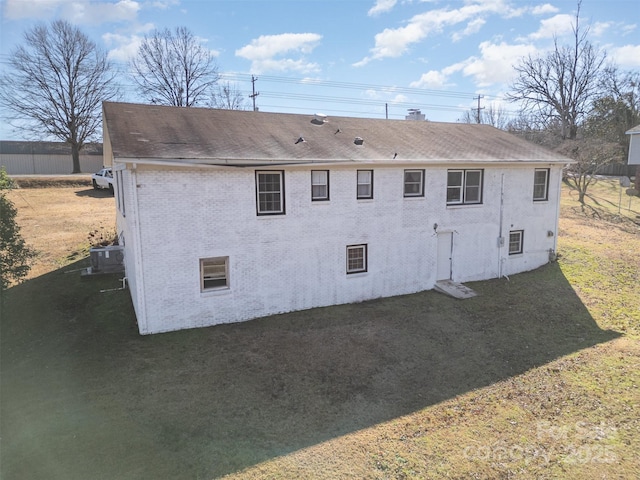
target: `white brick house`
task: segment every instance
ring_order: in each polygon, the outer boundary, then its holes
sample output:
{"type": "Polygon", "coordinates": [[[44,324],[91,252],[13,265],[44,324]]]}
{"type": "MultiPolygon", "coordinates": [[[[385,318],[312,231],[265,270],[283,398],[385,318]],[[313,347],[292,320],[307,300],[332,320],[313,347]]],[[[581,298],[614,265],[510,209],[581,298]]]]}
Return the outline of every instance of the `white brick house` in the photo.
{"type": "Polygon", "coordinates": [[[433,288],[437,280],[472,281],[499,277],[533,269],[547,263],[556,250],[561,169],[570,160],[490,126],[272,113],[104,103],[104,163],[114,167],[116,181],[117,227],[125,252],[126,274],[141,334],[235,322],[278,313],[416,292],[433,288]]]}

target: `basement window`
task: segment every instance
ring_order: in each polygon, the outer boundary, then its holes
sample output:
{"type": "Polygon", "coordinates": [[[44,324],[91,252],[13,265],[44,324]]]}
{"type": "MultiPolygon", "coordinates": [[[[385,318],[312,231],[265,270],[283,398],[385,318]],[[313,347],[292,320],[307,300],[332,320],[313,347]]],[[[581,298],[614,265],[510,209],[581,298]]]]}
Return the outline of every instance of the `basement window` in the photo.
{"type": "Polygon", "coordinates": [[[511,231],[509,235],[509,255],[522,254],[523,252],[523,230],[517,230],[515,231],[511,231]]]}
{"type": "Polygon", "coordinates": [[[367,244],[362,244],[360,245],[353,245],[347,246],[347,266],[346,273],[349,274],[358,273],[367,271],[367,244]]]}
{"type": "Polygon", "coordinates": [[[201,292],[224,289],[229,288],[228,261],[229,257],[215,257],[213,258],[200,259],[201,292]]]}

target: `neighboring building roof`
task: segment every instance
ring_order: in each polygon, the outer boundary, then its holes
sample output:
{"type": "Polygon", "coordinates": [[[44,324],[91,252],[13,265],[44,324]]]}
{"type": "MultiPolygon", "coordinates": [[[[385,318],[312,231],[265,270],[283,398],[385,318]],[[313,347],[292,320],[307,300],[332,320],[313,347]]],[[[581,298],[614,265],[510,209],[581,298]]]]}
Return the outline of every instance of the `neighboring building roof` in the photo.
{"type": "Polygon", "coordinates": [[[137,159],[186,163],[246,165],[335,162],[407,161],[448,162],[533,162],[570,163],[570,159],[545,148],[521,139],[516,136],[487,125],[323,116],[214,109],[175,107],[105,102],[103,106],[106,133],[109,137],[114,159],[137,159]]]}
{"type": "MultiPolygon", "coordinates": [[[[45,155],[71,155],[71,145],[67,143],[61,142],[22,141],[21,141],[0,141],[0,154],[45,155]]],[[[103,155],[102,143],[92,143],[90,144],[85,144],[80,153],[84,155],[103,155]]]]}
{"type": "Polygon", "coordinates": [[[640,133],[640,125],[638,125],[625,132],[627,134],[635,134],[640,133]]]}

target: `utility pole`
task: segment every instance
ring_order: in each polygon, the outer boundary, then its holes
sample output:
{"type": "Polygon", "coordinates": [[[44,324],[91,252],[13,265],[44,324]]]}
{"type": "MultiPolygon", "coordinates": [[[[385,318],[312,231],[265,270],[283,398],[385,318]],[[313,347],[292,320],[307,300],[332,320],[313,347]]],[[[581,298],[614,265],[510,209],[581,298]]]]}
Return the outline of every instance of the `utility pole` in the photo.
{"type": "Polygon", "coordinates": [[[253,103],[253,111],[257,111],[256,104],[256,98],[259,94],[260,93],[255,91],[255,82],[259,79],[257,78],[252,75],[251,79],[252,85],[252,94],[248,96],[252,99],[253,103]]]}
{"type": "Polygon", "coordinates": [[[480,124],[481,122],[481,116],[480,114],[484,107],[481,108],[480,105],[480,100],[485,97],[484,96],[479,94],[477,98],[477,124],[480,124]]]}

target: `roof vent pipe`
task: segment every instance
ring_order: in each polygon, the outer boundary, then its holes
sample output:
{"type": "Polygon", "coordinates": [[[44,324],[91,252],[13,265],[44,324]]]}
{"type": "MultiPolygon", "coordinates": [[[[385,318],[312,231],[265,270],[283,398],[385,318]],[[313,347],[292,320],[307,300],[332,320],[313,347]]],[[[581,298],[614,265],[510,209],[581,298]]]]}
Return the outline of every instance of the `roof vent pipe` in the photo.
{"type": "Polygon", "coordinates": [[[364,139],[360,137],[355,137],[354,142],[354,144],[359,145],[363,145],[364,139]]]}
{"type": "Polygon", "coordinates": [[[311,121],[312,124],[318,125],[322,125],[327,122],[327,115],[320,113],[316,113],[311,121]]]}

